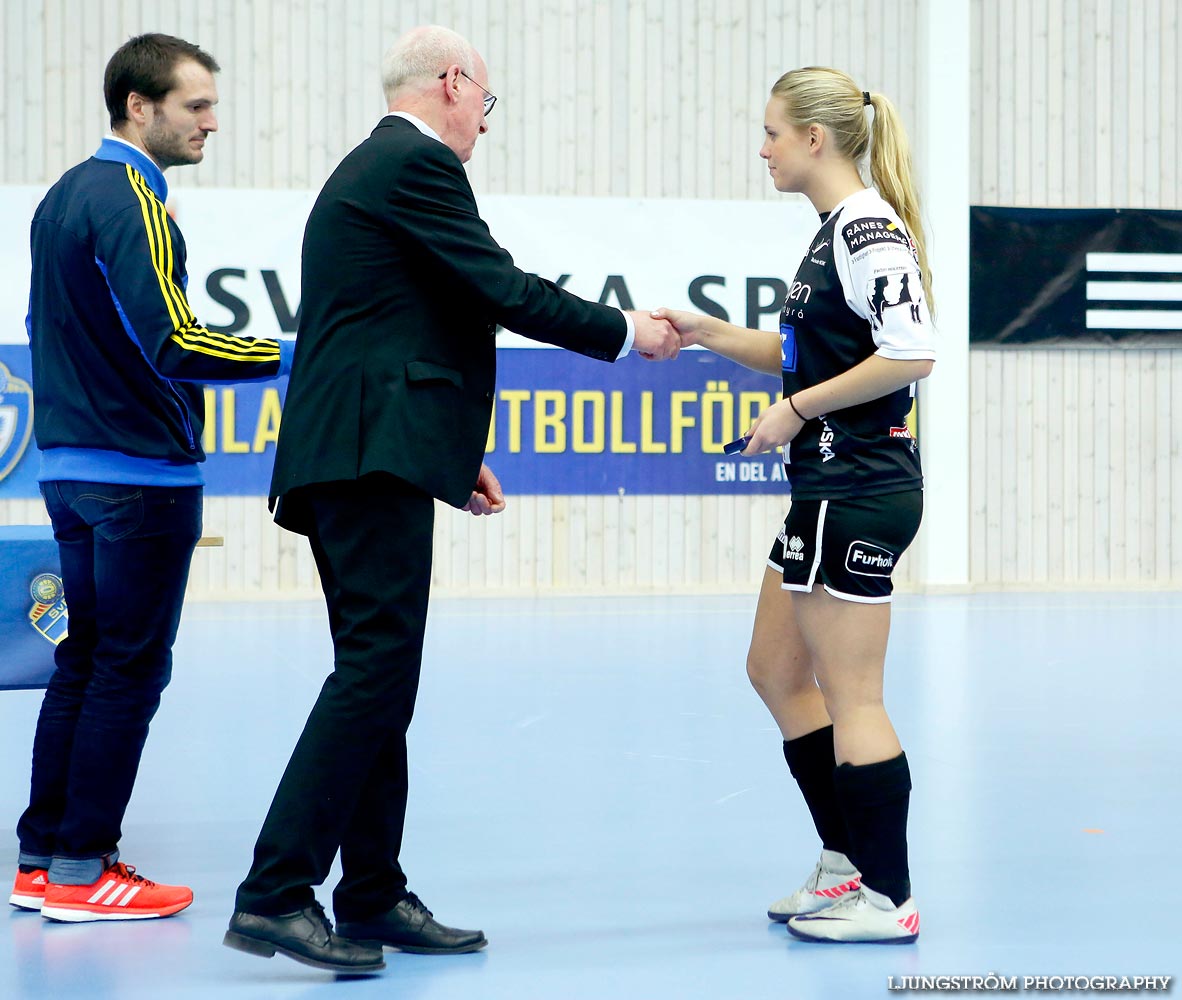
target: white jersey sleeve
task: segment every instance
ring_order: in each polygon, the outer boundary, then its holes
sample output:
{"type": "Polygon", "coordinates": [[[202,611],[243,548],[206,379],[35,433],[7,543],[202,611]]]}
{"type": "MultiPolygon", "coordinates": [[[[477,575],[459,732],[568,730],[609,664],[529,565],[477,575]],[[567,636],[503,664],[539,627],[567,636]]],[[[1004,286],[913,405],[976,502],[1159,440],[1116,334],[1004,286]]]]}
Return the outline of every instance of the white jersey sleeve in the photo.
{"type": "Polygon", "coordinates": [[[834,263],[849,308],[870,323],[877,355],[894,360],[935,360],[934,330],[924,291],[915,246],[894,210],[871,188],[848,199],[835,210],[840,212],[835,233],[834,263]]]}

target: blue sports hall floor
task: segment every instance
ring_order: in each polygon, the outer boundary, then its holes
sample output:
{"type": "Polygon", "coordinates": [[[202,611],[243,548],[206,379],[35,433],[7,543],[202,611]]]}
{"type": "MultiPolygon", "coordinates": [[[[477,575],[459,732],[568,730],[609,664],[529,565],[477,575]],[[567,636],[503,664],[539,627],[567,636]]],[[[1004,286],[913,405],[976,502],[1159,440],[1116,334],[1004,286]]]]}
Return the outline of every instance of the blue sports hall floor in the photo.
{"type": "MultiPolygon", "coordinates": [[[[753,598],[680,597],[441,600],[433,607],[421,693],[411,735],[411,794],[404,861],[412,886],[443,921],[486,930],[488,950],[463,957],[426,957],[387,952],[387,970],[369,979],[341,980],[280,957],[265,961],[223,948],[221,937],[271,794],[331,659],[324,613],[320,603],[189,603],[176,648],[174,679],[155,721],[125,825],[122,857],[151,878],[192,885],[197,900],[179,916],[153,921],[64,925],[15,909],[0,915],[0,998],[469,998],[479,1000],[620,1000],[884,997],[915,976],[1174,976],[1182,966],[1182,910],[1173,896],[1172,862],[1182,821],[1179,640],[1182,593],[906,595],[896,600],[886,698],[912,767],[911,870],[923,930],[916,946],[810,945],[765,920],[766,904],[796,887],[813,867],[819,844],[782,759],[779,736],[744,676],[753,598]]],[[[41,692],[0,692],[0,847],[15,864],[15,823],[26,799],[30,745],[41,692]]]]}

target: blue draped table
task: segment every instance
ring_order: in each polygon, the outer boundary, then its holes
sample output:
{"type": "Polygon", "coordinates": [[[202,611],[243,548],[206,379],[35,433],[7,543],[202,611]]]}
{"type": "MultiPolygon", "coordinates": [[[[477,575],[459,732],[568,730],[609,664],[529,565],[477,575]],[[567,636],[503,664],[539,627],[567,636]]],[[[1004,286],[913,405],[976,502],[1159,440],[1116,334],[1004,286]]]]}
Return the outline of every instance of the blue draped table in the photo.
{"type": "Polygon", "coordinates": [[[49,526],[20,525],[16,526],[0,526],[0,689],[45,688],[54,667],[53,656],[56,645],[66,634],[68,619],[60,576],[58,549],[49,526]]]}

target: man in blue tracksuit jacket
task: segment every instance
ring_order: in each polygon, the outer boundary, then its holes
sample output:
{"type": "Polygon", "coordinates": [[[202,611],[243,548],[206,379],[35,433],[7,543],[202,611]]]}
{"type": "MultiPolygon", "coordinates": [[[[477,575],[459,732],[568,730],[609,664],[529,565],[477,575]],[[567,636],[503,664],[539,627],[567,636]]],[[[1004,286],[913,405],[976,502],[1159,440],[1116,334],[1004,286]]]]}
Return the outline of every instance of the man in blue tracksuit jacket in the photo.
{"type": "Polygon", "coordinates": [[[70,628],[55,653],[56,668],[43,700],[34,743],[30,802],[18,825],[20,852],[11,902],[55,920],[78,921],[168,916],[192,901],[189,888],[152,883],[118,860],[121,826],[151,720],[168,679],[191,557],[201,532],[203,383],[271,379],[288,371],[294,343],[223,335],[200,325],[186,299],[185,243],[165,208],[165,168],[201,162],[205,140],[216,128],[215,59],[190,42],[160,34],[133,37],[114,54],[105,71],[104,92],[113,130],[93,157],[71,169],[52,187],[36,211],[31,230],[32,274],[28,326],[33,359],[34,431],[42,454],[41,487],[59,549],[70,628]]]}

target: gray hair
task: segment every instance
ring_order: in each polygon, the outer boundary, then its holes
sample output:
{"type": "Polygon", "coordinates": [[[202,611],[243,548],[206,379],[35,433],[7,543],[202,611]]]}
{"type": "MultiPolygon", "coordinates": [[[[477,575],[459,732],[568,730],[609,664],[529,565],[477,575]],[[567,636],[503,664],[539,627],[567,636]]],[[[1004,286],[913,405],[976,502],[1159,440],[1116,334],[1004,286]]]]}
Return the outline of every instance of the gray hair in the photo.
{"type": "Polygon", "coordinates": [[[435,78],[450,65],[457,64],[469,75],[474,75],[477,52],[467,40],[451,29],[435,25],[430,25],[410,30],[398,39],[382,57],[382,86],[387,100],[391,100],[395,92],[411,81],[435,78]]]}

